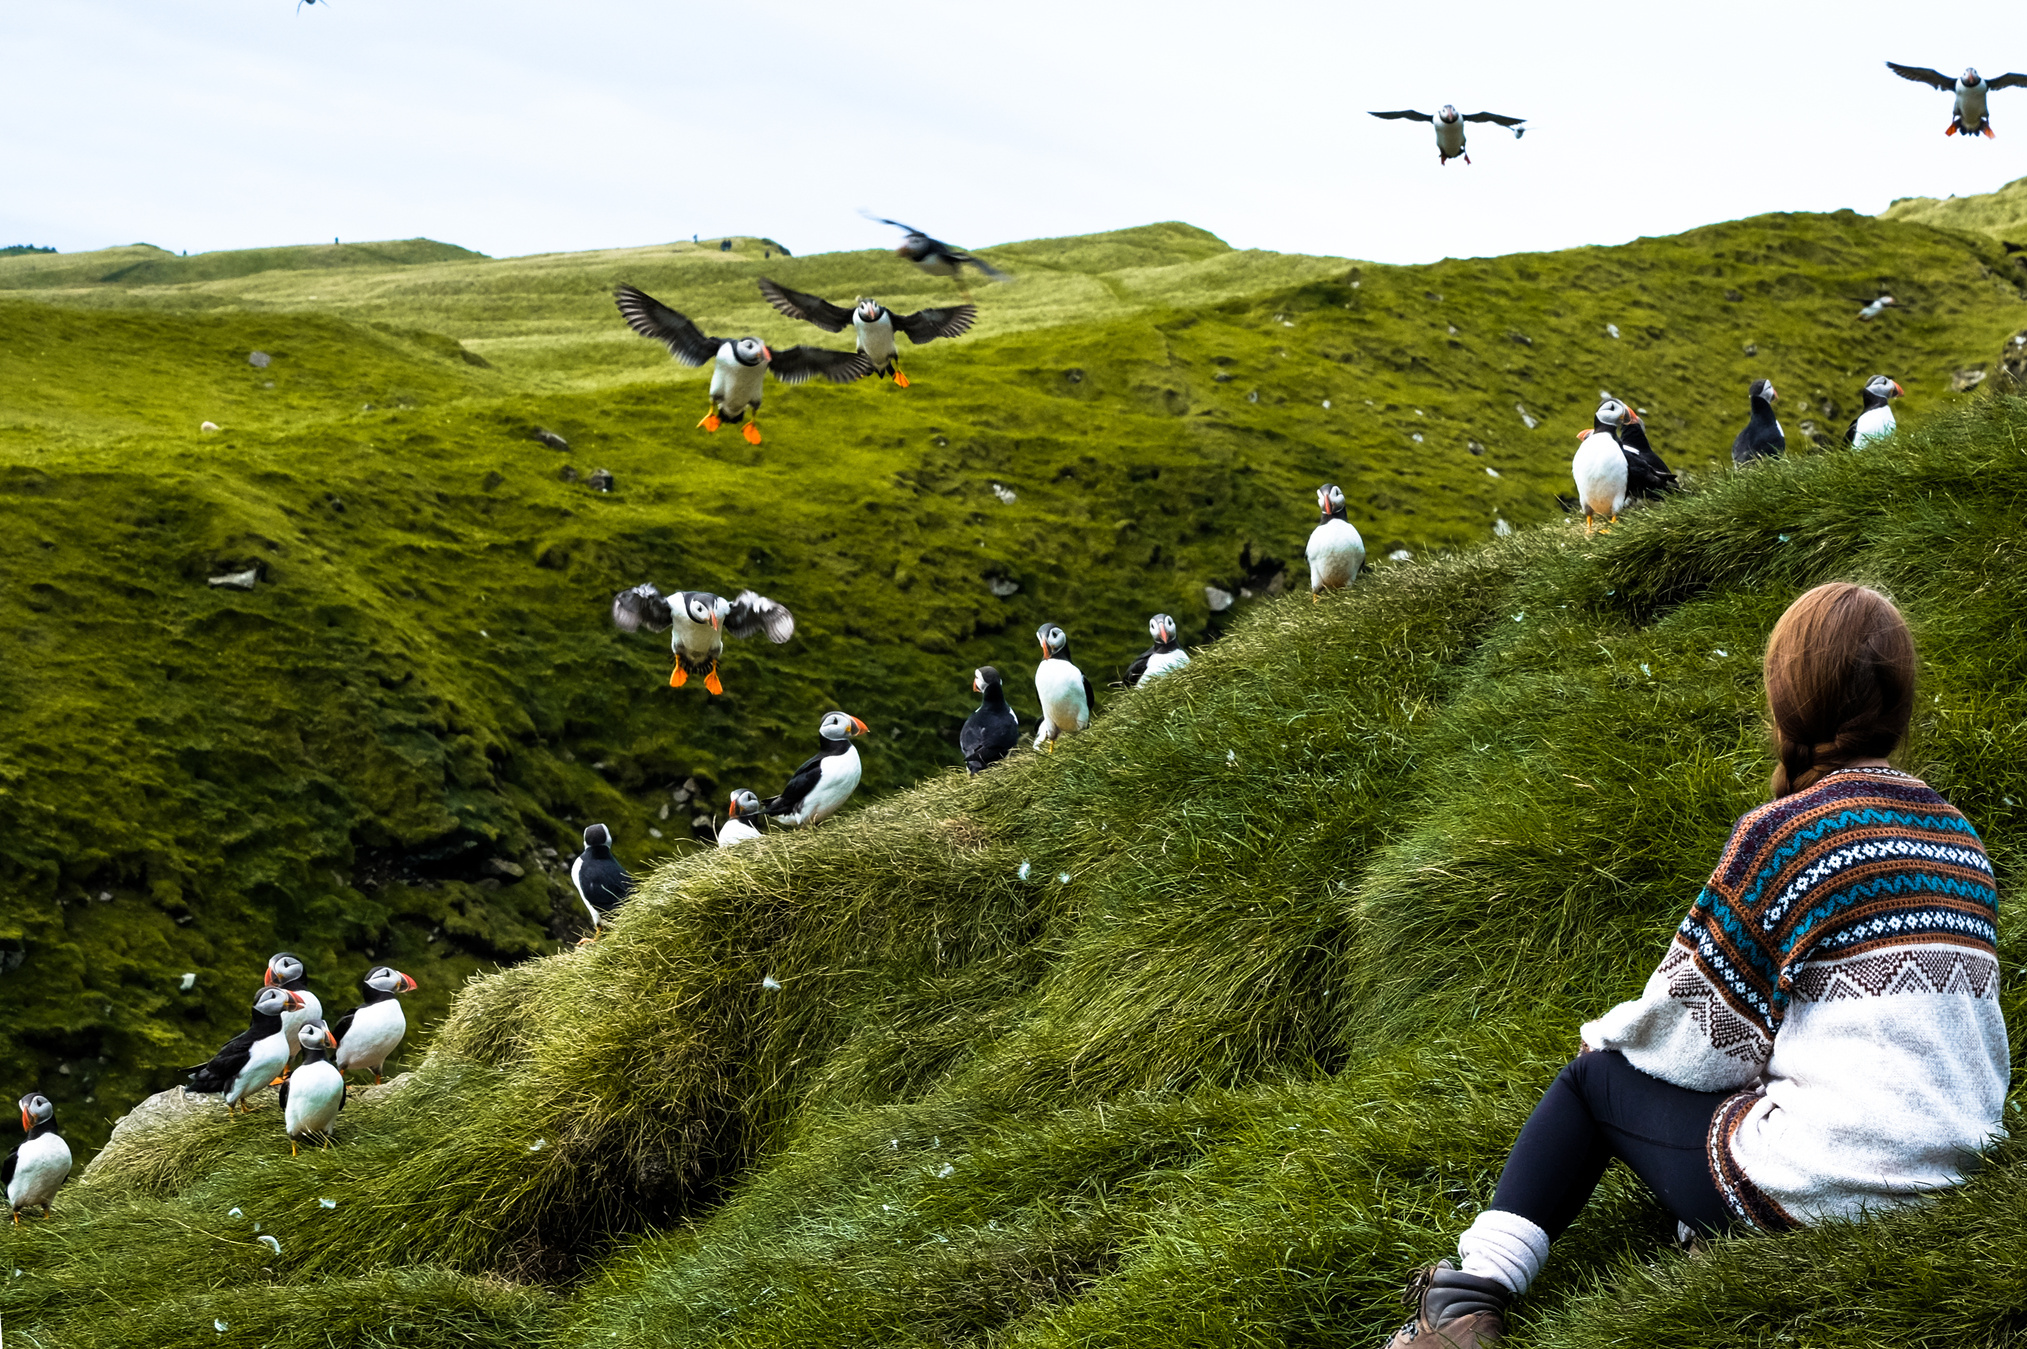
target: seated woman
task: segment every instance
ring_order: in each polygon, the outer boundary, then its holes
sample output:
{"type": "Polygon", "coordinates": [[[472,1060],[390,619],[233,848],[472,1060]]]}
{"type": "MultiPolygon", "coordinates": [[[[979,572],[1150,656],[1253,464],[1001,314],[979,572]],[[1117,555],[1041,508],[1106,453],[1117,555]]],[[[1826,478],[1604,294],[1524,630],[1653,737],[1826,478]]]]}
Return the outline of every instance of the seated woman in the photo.
{"type": "Polygon", "coordinates": [[[1881,594],[1838,582],[1803,594],[1775,625],[1763,669],[1778,759],[1770,802],[1744,815],[1643,994],[1581,1027],[1583,1050],[1557,1077],[1519,1135],[1489,1207],[1459,1239],[1460,1269],[1447,1260],[1418,1273],[1407,1294],[1416,1315],[1394,1336],[1389,1349],[1473,1349],[1502,1339],[1506,1307],[1538,1274],[1552,1242],[1575,1220],[1613,1157],[1625,1162],[1685,1227],[1702,1234],[1754,1229],[1771,1232],[1881,1210],[1960,1183],[2001,1130],[2009,1062],[1995,948],[1996,892],[1990,863],[1971,824],[1926,784],[1886,763],[1911,722],[1916,664],[1913,641],[1898,611],[1881,594]]]}

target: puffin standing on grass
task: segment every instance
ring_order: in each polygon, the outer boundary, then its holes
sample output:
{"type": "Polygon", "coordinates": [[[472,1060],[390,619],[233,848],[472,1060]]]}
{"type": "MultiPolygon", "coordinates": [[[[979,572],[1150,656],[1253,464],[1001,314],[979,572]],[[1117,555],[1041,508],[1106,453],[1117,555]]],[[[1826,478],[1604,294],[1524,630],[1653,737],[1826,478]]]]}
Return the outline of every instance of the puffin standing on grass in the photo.
{"type": "Polygon", "coordinates": [[[1321,518],[1308,539],[1306,553],[1311,575],[1312,603],[1319,602],[1321,590],[1347,587],[1355,580],[1365,561],[1366,552],[1362,537],[1349,521],[1344,494],[1336,484],[1325,484],[1316,489],[1321,518]]]}
{"type": "Polygon", "coordinates": [[[1953,92],[1955,97],[1952,119],[1945,132],[1946,136],[1962,134],[1969,138],[1981,133],[1988,138],[1995,138],[1987,113],[1987,94],[1991,91],[2018,86],[2027,86],[2027,75],[2011,73],[1985,81],[1974,68],[1966,68],[1962,75],[1954,80],[1932,69],[1902,65],[1888,61],[1888,68],[1904,79],[1929,85],[1942,91],[1953,92]]]}
{"type": "Polygon", "coordinates": [[[722,849],[762,839],[765,835],[748,820],[761,818],[763,814],[762,804],[754,792],[742,789],[732,793],[728,801],[727,820],[717,831],[717,846],[722,849]]]}
{"type": "MultiPolygon", "coordinates": [[[[269,958],[263,980],[264,986],[280,988],[297,993],[301,999],[301,1005],[284,1013],[282,1017],[282,1034],[292,1061],[299,1046],[297,1035],[301,1028],[310,1021],[321,1021],[323,1014],[320,1001],[306,986],[306,967],[301,959],[289,952],[280,952],[269,958]]],[[[285,1067],[282,1074],[286,1076],[290,1069],[285,1067]]]]}
{"type": "Polygon", "coordinates": [[[262,988],[254,1000],[249,1027],[222,1047],[207,1063],[183,1070],[190,1076],[186,1092],[221,1095],[230,1113],[242,1105],[249,1095],[277,1081],[277,1076],[288,1064],[291,1051],[282,1031],[284,1013],[304,1007],[304,995],[292,990],[269,986],[262,988]]]}
{"type": "Polygon", "coordinates": [[[639,334],[663,342],[680,364],[693,367],[713,364],[709,393],[711,407],[698,426],[713,433],[724,423],[746,422],[741,435],[751,444],[758,446],[763,438],[755,420],[763,397],[764,377],[770,370],[781,383],[795,385],[820,377],[835,383],[848,383],[872,374],[873,366],[864,354],[799,345],[776,352],[757,337],[726,338],[705,336],[685,317],[632,286],[617,287],[615,301],[630,326],[639,334]]]}
{"type": "Polygon", "coordinates": [[[1494,123],[1513,130],[1516,139],[1524,135],[1526,119],[1485,112],[1467,115],[1461,115],[1453,105],[1445,104],[1433,115],[1414,110],[1376,111],[1369,113],[1376,118],[1417,120],[1433,124],[1439,155],[1439,164],[1446,165],[1450,159],[1462,157],[1467,164],[1471,162],[1466,151],[1465,122],[1494,123]]]}
{"type": "Polygon", "coordinates": [[[73,1158],[67,1142],[59,1136],[53,1123],[53,1102],[39,1093],[30,1093],[18,1101],[25,1140],[0,1163],[0,1183],[5,1185],[13,1223],[18,1226],[22,1209],[40,1206],[45,1217],[50,1216],[52,1199],[72,1170],[73,1158]]]}
{"type": "Polygon", "coordinates": [[[1034,747],[1053,753],[1055,741],[1059,736],[1081,732],[1088,727],[1095,708],[1095,697],[1089,680],[1069,658],[1067,634],[1057,625],[1044,623],[1036,633],[1044,657],[1036,669],[1035,682],[1042,715],[1034,747]]]}
{"type": "Polygon", "coordinates": [[[819,752],[799,766],[779,795],[766,803],[762,812],[789,827],[802,827],[816,824],[841,809],[861,780],[862,768],[859,754],[850,739],[867,733],[868,727],[859,719],[839,710],[826,715],[819,726],[819,752]]]}
{"type": "Polygon", "coordinates": [[[1176,620],[1168,614],[1155,614],[1149,621],[1149,630],[1155,643],[1128,667],[1123,681],[1130,688],[1189,664],[1190,656],[1177,641],[1178,627],[1176,620]]]}
{"type": "Polygon", "coordinates": [[[758,283],[762,295],[779,312],[792,319],[808,322],[827,332],[840,332],[849,323],[855,330],[858,350],[872,362],[875,376],[890,377],[898,387],[907,388],[911,382],[898,368],[897,332],[903,333],[915,344],[963,335],[975,321],[977,310],[974,304],[924,310],[905,315],[890,311],[875,300],[861,297],[849,310],[813,295],[789,289],[763,277],[758,283]]]}
{"type": "Polygon", "coordinates": [[[995,667],[988,666],[975,669],[973,689],[983,697],[981,703],[964,724],[960,733],[960,745],[969,773],[975,775],[1008,756],[1019,741],[1018,718],[1007,703],[1002,678],[995,667]]]}
{"type": "Polygon", "coordinates": [[[296,1037],[303,1054],[303,1063],[280,1088],[279,1099],[284,1115],[285,1131],[291,1143],[291,1156],[297,1155],[299,1138],[308,1133],[321,1134],[328,1148],[331,1130],[346,1098],[343,1077],[332,1061],[338,1047],[338,1039],[320,1018],[303,1024],[296,1037]]]}
{"type": "Polygon", "coordinates": [[[961,295],[968,300],[970,296],[964,290],[961,272],[965,266],[973,267],[990,279],[1000,282],[1011,279],[1009,274],[960,249],[895,220],[876,217],[868,217],[903,231],[905,236],[896,254],[912,263],[925,274],[953,279],[958,283],[961,295]]]}
{"type": "Polygon", "coordinates": [[[1898,424],[1889,402],[1892,398],[1903,396],[1903,389],[1887,375],[1873,376],[1862,392],[1864,408],[1847,430],[1843,443],[1849,448],[1858,449],[1892,434],[1898,424]]]}
{"type": "Polygon", "coordinates": [[[1734,464],[1741,467],[1761,459],[1779,457],[1785,453],[1786,437],[1772,406],[1779,397],[1769,379],[1754,380],[1749,389],[1751,412],[1749,423],[1735,439],[1731,453],[1734,464]]]}
{"type": "Polygon", "coordinates": [[[786,643],[794,633],[794,617],[785,607],[750,590],[742,590],[734,601],[708,592],[679,591],[665,597],[653,583],[643,583],[615,595],[611,610],[612,622],[625,633],[643,628],[656,632],[672,628],[671,646],[676,662],[669,681],[671,687],[683,688],[691,674],[703,674],[705,689],[714,696],[724,693],[718,672],[726,631],[741,640],[763,631],[774,644],[786,643]]]}
{"type": "Polygon", "coordinates": [[[631,895],[635,882],[614,857],[611,848],[611,832],[604,823],[593,823],[585,828],[582,835],[584,848],[572,861],[570,868],[571,879],[592,922],[593,932],[578,942],[579,946],[590,941],[603,930],[606,920],[631,895]]]}
{"type": "Polygon", "coordinates": [[[371,969],[362,981],[363,1003],[342,1017],[333,1030],[337,1044],[335,1067],[341,1075],[353,1071],[372,1071],[376,1085],[381,1082],[383,1065],[405,1037],[405,1016],[398,994],[417,989],[416,980],[390,967],[381,966],[371,969]]]}
{"type": "Polygon", "coordinates": [[[1616,426],[1609,427],[1602,434],[1595,427],[1579,433],[1579,447],[1572,460],[1571,471],[1584,512],[1585,537],[1592,535],[1595,520],[1602,517],[1607,521],[1601,528],[1607,532],[1628,503],[1631,472],[1628,457],[1616,438],[1616,426]]]}

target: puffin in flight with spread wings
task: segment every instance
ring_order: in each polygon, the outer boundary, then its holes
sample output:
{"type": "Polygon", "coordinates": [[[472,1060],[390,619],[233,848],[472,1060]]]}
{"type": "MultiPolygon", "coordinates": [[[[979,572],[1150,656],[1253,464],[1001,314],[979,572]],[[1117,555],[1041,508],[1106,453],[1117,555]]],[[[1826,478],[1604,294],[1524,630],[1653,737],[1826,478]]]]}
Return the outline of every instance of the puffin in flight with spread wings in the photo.
{"type": "Polygon", "coordinates": [[[669,682],[671,687],[682,688],[692,674],[703,675],[705,688],[714,696],[724,692],[718,673],[726,631],[742,639],[763,631],[774,644],[786,643],[794,633],[794,617],[782,604],[745,589],[732,601],[708,592],[679,591],[665,597],[653,583],[642,583],[616,594],[612,602],[612,621],[621,631],[632,632],[644,627],[653,632],[672,630],[671,645],[676,661],[669,682]]]}
{"type": "Polygon", "coordinates": [[[958,282],[961,294],[968,300],[968,293],[964,293],[961,272],[965,266],[973,267],[990,279],[997,281],[1011,280],[1010,275],[971,254],[895,220],[871,216],[867,218],[904,230],[905,237],[895,254],[909,261],[927,275],[950,278],[958,282]]]}
{"type": "Polygon", "coordinates": [[[926,309],[906,315],[890,311],[876,300],[862,297],[849,309],[815,296],[786,288],[766,278],[759,279],[759,290],[770,305],[788,318],[810,323],[827,332],[841,332],[849,323],[855,330],[858,350],[872,362],[876,376],[891,377],[897,386],[907,388],[910,382],[898,368],[897,332],[905,334],[916,345],[942,338],[954,338],[966,332],[976,319],[977,305],[967,303],[955,307],[926,309]]]}
{"type": "Polygon", "coordinates": [[[1516,140],[1524,134],[1526,118],[1512,117],[1484,111],[1467,115],[1459,114],[1454,105],[1445,104],[1433,115],[1414,110],[1374,111],[1369,114],[1378,118],[1416,120],[1433,123],[1439,154],[1439,163],[1446,164],[1450,158],[1463,158],[1467,165],[1471,162],[1467,153],[1464,122],[1494,123],[1513,130],[1516,140]]]}
{"type": "Polygon", "coordinates": [[[663,342],[680,364],[692,367],[713,365],[709,391],[711,407],[698,426],[715,433],[724,422],[745,423],[742,434],[750,444],[759,445],[763,438],[755,420],[762,401],[764,376],[770,369],[778,381],[793,386],[819,377],[835,383],[849,383],[873,374],[873,364],[864,354],[800,345],[775,352],[757,336],[730,338],[705,336],[689,319],[633,286],[621,285],[615,291],[615,302],[630,326],[641,335],[663,342]]]}
{"type": "Polygon", "coordinates": [[[1975,68],[1966,68],[1960,77],[1953,79],[1932,69],[1903,65],[1888,61],[1888,68],[1904,79],[1929,85],[1940,90],[1954,93],[1955,99],[1952,120],[1945,132],[1946,136],[1962,134],[1970,138],[1981,133],[1988,138],[1995,138],[1987,113],[1987,92],[2012,87],[2027,86],[2027,74],[2009,73],[1990,80],[1982,79],[1975,68]]]}

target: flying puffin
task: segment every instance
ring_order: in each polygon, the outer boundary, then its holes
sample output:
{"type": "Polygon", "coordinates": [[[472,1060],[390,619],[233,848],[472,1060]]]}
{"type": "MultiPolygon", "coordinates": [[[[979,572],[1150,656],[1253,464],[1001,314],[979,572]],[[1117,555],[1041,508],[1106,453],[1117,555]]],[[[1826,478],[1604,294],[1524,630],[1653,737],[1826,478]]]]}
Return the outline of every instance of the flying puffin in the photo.
{"type": "Polygon", "coordinates": [[[676,660],[669,686],[683,688],[691,674],[703,674],[705,687],[714,697],[724,691],[717,671],[726,632],[742,639],[763,631],[774,644],[786,643],[794,633],[794,617],[785,607],[748,589],[730,601],[709,592],[679,591],[665,597],[653,583],[643,583],[614,595],[611,621],[625,633],[644,627],[655,632],[673,628],[670,644],[676,660]]]}
{"type": "Polygon", "coordinates": [[[1311,574],[1312,603],[1317,602],[1323,589],[1346,587],[1355,580],[1365,561],[1366,550],[1359,532],[1348,520],[1345,499],[1340,486],[1325,483],[1316,490],[1322,518],[1310,535],[1306,548],[1311,574]]]}
{"type": "Polygon", "coordinates": [[[1902,65],[1888,61],[1888,68],[1904,79],[1929,85],[1942,91],[1953,92],[1955,97],[1952,120],[1945,132],[1946,136],[1962,134],[1969,138],[1981,133],[1988,138],[1995,138],[1987,113],[1987,92],[2018,86],[2027,86],[2027,74],[2011,73],[1985,81],[1974,68],[1968,68],[1955,80],[1932,69],[1902,65]]]}
{"type": "Polygon", "coordinates": [[[763,811],[760,801],[752,791],[742,789],[732,793],[728,801],[727,820],[717,831],[717,846],[721,849],[764,838],[762,832],[748,820],[762,817],[763,811]]]}
{"type": "Polygon", "coordinates": [[[291,1142],[291,1156],[297,1155],[297,1140],[308,1133],[322,1134],[328,1147],[330,1131],[345,1100],[344,1078],[332,1061],[338,1047],[338,1039],[320,1018],[303,1024],[296,1037],[303,1054],[303,1064],[280,1086],[279,1101],[284,1113],[285,1131],[291,1142]]]}
{"type": "Polygon", "coordinates": [[[1369,114],[1378,118],[1416,120],[1433,123],[1439,154],[1439,163],[1446,165],[1449,159],[1462,157],[1467,164],[1471,162],[1467,153],[1464,122],[1494,123],[1512,129],[1517,140],[1524,134],[1526,119],[1485,112],[1461,116],[1453,105],[1445,104],[1433,115],[1413,110],[1376,111],[1369,114]]]}
{"type": "Polygon", "coordinates": [[[1069,659],[1067,634],[1057,625],[1045,623],[1036,633],[1044,657],[1036,669],[1035,682],[1042,713],[1034,747],[1052,753],[1058,736],[1080,732],[1088,727],[1095,708],[1095,698],[1089,679],[1069,659]]]}
{"type": "Polygon", "coordinates": [[[292,1060],[299,1046],[297,1037],[301,1027],[311,1021],[321,1021],[323,1015],[320,1000],[306,987],[306,969],[301,959],[288,952],[280,952],[269,958],[263,980],[264,986],[281,988],[297,993],[302,1001],[301,1006],[283,1013],[282,1028],[285,1044],[292,1060]]]}
{"type": "Polygon", "coordinates": [[[373,1072],[376,1085],[382,1081],[382,1066],[405,1036],[406,1022],[398,994],[414,990],[418,986],[412,978],[389,967],[381,966],[371,969],[362,981],[363,1003],[340,1019],[333,1031],[338,1042],[334,1064],[340,1075],[356,1070],[373,1072]]]}
{"type": "Polygon", "coordinates": [[[1676,485],[1678,479],[1652,449],[1647,437],[1645,427],[1634,410],[1615,398],[1606,397],[1594,415],[1594,427],[1579,433],[1579,441],[1596,434],[1607,435],[1618,443],[1627,461],[1628,473],[1627,496],[1629,500],[1654,500],[1676,485]]]}
{"type": "Polygon", "coordinates": [[[759,445],[763,438],[754,420],[763,399],[763,377],[770,369],[778,381],[792,385],[820,377],[835,383],[849,383],[874,373],[866,355],[800,345],[775,352],[757,337],[725,338],[705,336],[685,317],[632,286],[618,286],[614,299],[630,326],[639,334],[664,342],[679,363],[686,366],[714,365],[709,391],[712,406],[698,426],[715,433],[723,422],[747,422],[741,434],[750,444],[759,445]]]}
{"type": "Polygon", "coordinates": [[[960,745],[969,772],[974,775],[1005,758],[1014,748],[1019,738],[1018,717],[1008,705],[1002,678],[995,667],[988,666],[975,669],[973,690],[983,696],[981,703],[964,724],[960,733],[960,745]]]}
{"type": "Polygon", "coordinates": [[[254,1000],[249,1027],[222,1047],[207,1063],[183,1070],[190,1076],[186,1092],[222,1095],[229,1112],[242,1105],[250,1094],[273,1083],[290,1058],[290,1049],[282,1032],[282,1017],[287,1011],[300,1009],[306,1004],[301,992],[270,986],[262,988],[254,1000]]]}
{"type": "Polygon", "coordinates": [[[1607,532],[1629,501],[1630,461],[1614,434],[1616,427],[1600,435],[1594,428],[1579,433],[1579,445],[1571,464],[1571,472],[1583,510],[1586,537],[1591,536],[1595,519],[1602,517],[1608,522],[1602,527],[1607,532]]]}
{"type": "Polygon", "coordinates": [[[72,1170],[73,1158],[68,1144],[58,1134],[53,1123],[53,1103],[38,1092],[21,1097],[18,1103],[26,1139],[0,1163],[0,1184],[4,1184],[14,1224],[19,1226],[21,1209],[39,1206],[46,1218],[51,1213],[51,1201],[72,1170]]]}
{"type": "Polygon", "coordinates": [[[841,808],[860,782],[862,770],[859,754],[850,739],[868,732],[867,724],[842,711],[835,711],[822,718],[818,753],[799,766],[779,795],[764,804],[763,813],[790,827],[814,825],[841,808]]]}
{"type": "Polygon", "coordinates": [[[1749,388],[1751,415],[1749,423],[1735,439],[1731,452],[1734,465],[1743,466],[1760,459],[1782,456],[1786,447],[1785,434],[1774,412],[1773,405],[1779,398],[1770,380],[1760,379],[1753,382],[1749,388]]]}
{"type": "Polygon", "coordinates": [[[1178,627],[1176,620],[1168,614],[1155,614],[1147,625],[1155,643],[1127,668],[1124,683],[1130,688],[1188,664],[1190,657],[1177,641],[1178,627]]]}
{"type": "Polygon", "coordinates": [[[1863,389],[1863,410],[1847,430],[1843,443],[1849,448],[1862,449],[1870,442],[1885,438],[1895,430],[1896,418],[1890,406],[1890,399],[1904,395],[1902,388],[1888,376],[1881,374],[1873,377],[1863,389]]]}
{"type": "Polygon", "coordinates": [[[963,288],[961,269],[967,265],[973,267],[992,280],[1001,281],[1010,279],[1010,275],[972,255],[900,222],[885,218],[868,217],[904,231],[905,237],[895,253],[912,263],[927,275],[956,279],[964,298],[969,299],[963,288]]]}
{"type": "Polygon", "coordinates": [[[966,304],[949,308],[928,309],[905,315],[890,311],[875,300],[861,297],[850,310],[809,294],[793,291],[763,277],[758,284],[763,296],[779,312],[792,319],[808,322],[827,332],[840,332],[849,323],[855,330],[858,350],[873,363],[876,376],[891,377],[898,387],[908,387],[910,382],[897,366],[896,331],[905,334],[915,344],[960,336],[970,328],[976,317],[976,305],[966,304]]]}
{"type": "Polygon", "coordinates": [[[591,920],[593,932],[579,941],[580,945],[593,939],[603,928],[607,919],[628,898],[636,883],[612,855],[610,830],[602,823],[593,823],[583,830],[584,849],[572,861],[570,868],[571,879],[591,920]]]}

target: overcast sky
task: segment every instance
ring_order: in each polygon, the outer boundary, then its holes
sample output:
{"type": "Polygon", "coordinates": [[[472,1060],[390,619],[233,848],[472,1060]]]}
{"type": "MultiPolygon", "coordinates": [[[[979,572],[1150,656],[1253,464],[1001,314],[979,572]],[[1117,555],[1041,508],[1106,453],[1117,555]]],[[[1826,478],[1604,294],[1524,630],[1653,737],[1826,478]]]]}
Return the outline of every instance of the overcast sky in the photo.
{"type": "Polygon", "coordinates": [[[192,252],[271,244],[432,236],[498,256],[642,244],[719,233],[768,234],[799,253],[889,244],[893,232],[856,214],[863,207],[969,246],[1182,219],[1240,246],[1402,261],[1614,242],[1777,209],[1879,211],[1897,196],[1982,192],[2027,173],[2027,88],[1992,96],[1997,141],[1944,139],[1950,96],[1892,77],[1883,59],[1944,69],[2027,70],[2027,27],[1971,18],[1960,7],[1871,4],[1300,4],[1023,0],[1020,4],[562,0],[325,0],[296,9],[294,0],[16,0],[0,5],[0,241],[80,250],[141,241],[192,252]],[[1530,118],[1524,140],[1489,125],[1471,130],[1472,163],[1439,167],[1428,126],[1368,118],[1369,110],[1444,104],[1530,118]]]}

